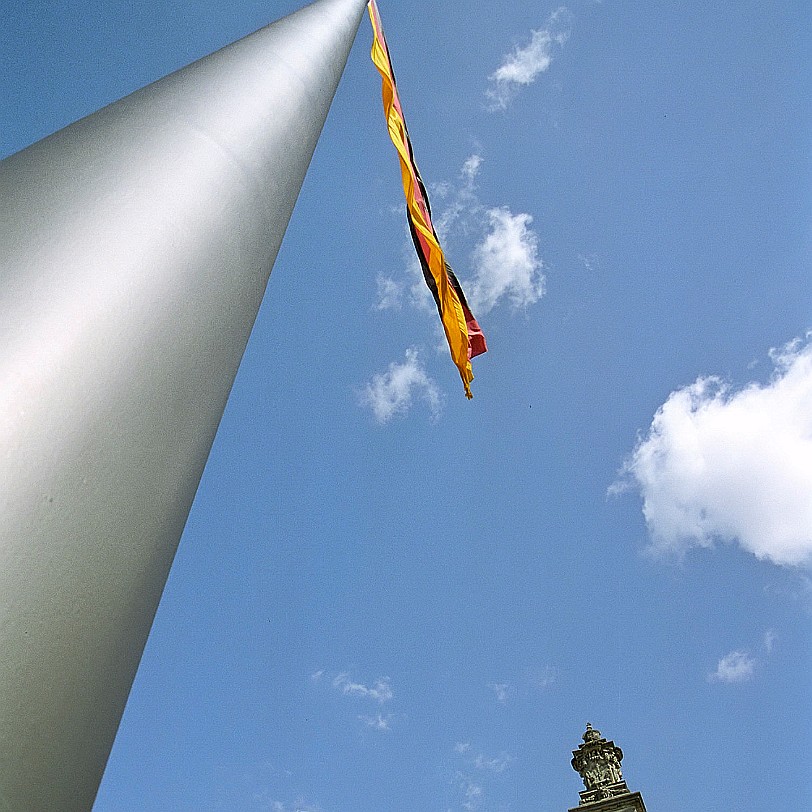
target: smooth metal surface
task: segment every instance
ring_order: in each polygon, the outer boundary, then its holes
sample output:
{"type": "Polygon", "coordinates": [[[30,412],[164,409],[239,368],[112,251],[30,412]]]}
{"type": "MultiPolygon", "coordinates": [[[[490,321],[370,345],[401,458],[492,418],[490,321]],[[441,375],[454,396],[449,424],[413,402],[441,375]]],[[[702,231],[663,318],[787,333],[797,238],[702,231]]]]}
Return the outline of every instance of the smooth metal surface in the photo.
{"type": "Polygon", "coordinates": [[[363,13],[366,0],[320,1],[70,126],[0,163],[0,809],[6,812],[69,812],[91,808],[179,539],[281,241],[363,13]]]}

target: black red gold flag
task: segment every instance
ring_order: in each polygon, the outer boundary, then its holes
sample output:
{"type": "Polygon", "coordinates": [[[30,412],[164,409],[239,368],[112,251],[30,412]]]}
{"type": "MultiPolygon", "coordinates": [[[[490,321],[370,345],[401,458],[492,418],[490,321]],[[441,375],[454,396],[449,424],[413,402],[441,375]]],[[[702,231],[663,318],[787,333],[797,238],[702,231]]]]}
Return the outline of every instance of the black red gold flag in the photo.
{"type": "Polygon", "coordinates": [[[473,379],[471,359],[487,351],[485,337],[471,312],[457,278],[447,263],[432,222],[430,206],[426,190],[416,163],[399,96],[378,9],[375,0],[370,0],[368,8],[374,34],[371,57],[382,78],[383,103],[389,134],[399,156],[409,226],[426,283],[435,300],[453,360],[459,371],[468,399],[472,397],[470,383],[473,379]]]}

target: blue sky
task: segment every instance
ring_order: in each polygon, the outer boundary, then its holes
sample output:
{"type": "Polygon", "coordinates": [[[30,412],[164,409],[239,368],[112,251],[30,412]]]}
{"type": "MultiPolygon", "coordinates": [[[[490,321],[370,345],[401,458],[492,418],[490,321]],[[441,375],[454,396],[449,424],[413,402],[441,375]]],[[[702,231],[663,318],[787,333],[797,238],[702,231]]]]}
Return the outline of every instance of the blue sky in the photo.
{"type": "MultiPolygon", "coordinates": [[[[412,139],[450,260],[489,339],[490,352],[474,361],[474,401],[467,401],[419,285],[405,224],[396,157],[385,130],[367,19],[362,26],[286,237],[184,534],[95,807],[96,812],[226,810],[289,812],[554,812],[576,805],[581,785],[568,760],[588,720],[624,749],[624,776],[653,812],[812,808],[812,767],[804,740],[812,724],[812,282],[810,278],[810,11],[807,3],[526,2],[522,0],[395,3],[379,0],[412,139]]],[[[0,153],[4,156],[299,7],[299,2],[28,2],[10,0],[1,33],[0,153]]]]}

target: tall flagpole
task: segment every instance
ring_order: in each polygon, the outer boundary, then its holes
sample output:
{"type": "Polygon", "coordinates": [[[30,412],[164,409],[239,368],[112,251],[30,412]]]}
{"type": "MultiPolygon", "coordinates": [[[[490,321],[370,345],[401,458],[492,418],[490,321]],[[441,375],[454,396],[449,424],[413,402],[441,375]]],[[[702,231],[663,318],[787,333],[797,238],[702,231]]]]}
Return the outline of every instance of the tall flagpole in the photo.
{"type": "Polygon", "coordinates": [[[91,808],[165,581],[275,258],[356,33],[367,0],[319,0],[313,4],[145,88],[18,153],[0,163],[0,701],[0,811],[5,812],[83,812],[91,808]]]}

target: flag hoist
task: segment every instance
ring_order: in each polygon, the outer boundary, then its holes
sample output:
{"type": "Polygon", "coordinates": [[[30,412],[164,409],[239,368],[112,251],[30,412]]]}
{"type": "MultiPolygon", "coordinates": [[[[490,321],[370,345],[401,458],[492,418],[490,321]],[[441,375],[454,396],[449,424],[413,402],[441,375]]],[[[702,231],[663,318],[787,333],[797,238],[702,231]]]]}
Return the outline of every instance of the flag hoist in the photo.
{"type": "Polygon", "coordinates": [[[471,359],[487,351],[485,338],[469,307],[457,278],[446,261],[431,219],[431,212],[427,193],[415,160],[377,5],[375,0],[369,0],[368,9],[374,33],[371,57],[382,78],[383,103],[389,134],[399,156],[409,227],[426,283],[435,300],[453,360],[459,371],[468,399],[472,397],[470,386],[473,376],[471,359]]]}

